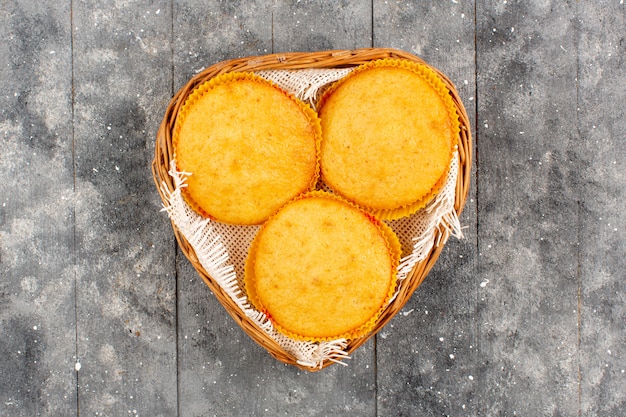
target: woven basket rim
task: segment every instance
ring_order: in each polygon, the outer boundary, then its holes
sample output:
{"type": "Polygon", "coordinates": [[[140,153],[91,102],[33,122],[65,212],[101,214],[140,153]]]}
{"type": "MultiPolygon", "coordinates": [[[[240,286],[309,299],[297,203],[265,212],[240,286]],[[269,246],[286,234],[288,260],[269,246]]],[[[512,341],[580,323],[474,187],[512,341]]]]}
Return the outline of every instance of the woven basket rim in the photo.
{"type": "MultiPolygon", "coordinates": [[[[171,192],[175,189],[173,180],[169,174],[170,162],[173,155],[172,134],[178,112],[188,95],[200,84],[218,75],[229,72],[287,69],[332,68],[354,67],[373,60],[385,58],[396,58],[407,59],[427,66],[439,76],[449,90],[459,116],[460,128],[458,142],[459,170],[456,187],[455,212],[460,215],[464,207],[469,192],[472,158],[472,139],[469,118],[455,86],[446,75],[417,56],[397,49],[387,48],[364,48],[353,50],[332,50],[313,52],[289,52],[239,58],[222,61],[208,67],[191,78],[173,97],[167,107],[156,136],[154,159],[152,163],[152,173],[159,195],[164,203],[168,200],[162,187],[171,192]]],[[[201,265],[192,247],[172,222],[174,234],[181,250],[202,279],[236,323],[255,341],[279,361],[309,371],[315,371],[336,363],[327,359],[320,367],[313,368],[300,364],[294,356],[286,351],[251,320],[240,309],[201,265]]],[[[403,281],[395,298],[384,311],[372,332],[361,338],[348,341],[347,354],[352,352],[372,337],[401,310],[436,262],[447,240],[448,236],[437,230],[434,238],[441,241],[431,249],[426,259],[417,263],[411,272],[403,281]]]]}

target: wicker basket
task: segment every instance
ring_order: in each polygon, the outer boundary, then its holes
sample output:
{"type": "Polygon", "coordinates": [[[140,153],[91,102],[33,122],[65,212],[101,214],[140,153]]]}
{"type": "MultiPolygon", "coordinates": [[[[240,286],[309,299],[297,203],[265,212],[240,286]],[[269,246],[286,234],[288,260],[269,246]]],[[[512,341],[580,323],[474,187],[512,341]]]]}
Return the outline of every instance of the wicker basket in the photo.
{"type": "MultiPolygon", "coordinates": [[[[399,50],[378,48],[369,48],[354,50],[340,50],[306,53],[285,53],[236,59],[220,62],[207,68],[195,76],[182,88],[175,95],[168,106],[156,137],[155,156],[152,166],[153,176],[162,199],[166,202],[166,196],[161,188],[163,184],[169,191],[173,191],[175,187],[172,177],[168,173],[173,155],[172,142],[172,132],[178,112],[187,97],[196,86],[220,74],[228,72],[253,71],[277,69],[340,68],[356,66],[372,60],[384,58],[402,58],[428,65],[420,58],[399,50]]],[[[192,247],[173,224],[174,233],[182,251],[223,306],[236,322],[250,337],[280,361],[311,371],[321,368],[309,368],[298,363],[295,357],[282,348],[251,320],[250,320],[207,272],[200,263],[192,247]]],[[[351,353],[379,331],[405,304],[433,266],[441,252],[447,237],[438,235],[435,239],[442,239],[438,245],[434,245],[426,259],[418,263],[400,286],[398,294],[380,317],[373,331],[365,337],[348,341],[346,352],[351,353]]],[[[428,66],[439,75],[450,91],[458,112],[461,129],[458,140],[459,166],[456,188],[455,211],[460,215],[466,200],[470,182],[472,141],[469,120],[456,88],[446,76],[436,69],[428,66]]],[[[322,368],[335,362],[324,361],[322,368]]]]}

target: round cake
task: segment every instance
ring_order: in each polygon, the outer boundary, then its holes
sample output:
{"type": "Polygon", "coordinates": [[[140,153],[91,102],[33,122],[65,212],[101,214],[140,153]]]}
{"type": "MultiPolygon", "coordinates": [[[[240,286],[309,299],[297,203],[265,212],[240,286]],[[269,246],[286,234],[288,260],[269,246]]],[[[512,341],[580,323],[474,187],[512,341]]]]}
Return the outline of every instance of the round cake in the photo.
{"type": "Polygon", "coordinates": [[[266,80],[249,73],[229,73],[214,78],[197,87],[189,96],[179,113],[172,140],[178,171],[189,173],[183,195],[188,204],[199,214],[225,223],[241,225],[260,224],[283,205],[298,195],[314,188],[319,175],[319,150],[321,135],[319,120],[316,114],[310,107],[266,80]]]}
{"type": "Polygon", "coordinates": [[[244,284],[250,303],[268,316],[277,330],[296,340],[319,341],[360,337],[372,330],[376,320],[393,295],[396,287],[396,272],[400,256],[400,243],[392,230],[370,214],[335,195],[318,190],[300,196],[282,208],[264,224],[253,241],[247,258],[244,284]]]}
{"type": "Polygon", "coordinates": [[[458,116],[448,90],[436,73],[424,65],[405,60],[383,59],[364,64],[331,86],[323,95],[318,106],[323,135],[320,158],[322,179],[332,190],[365,208],[382,219],[393,219],[408,215],[425,206],[436,194],[445,182],[457,141],[459,130],[458,116]]]}

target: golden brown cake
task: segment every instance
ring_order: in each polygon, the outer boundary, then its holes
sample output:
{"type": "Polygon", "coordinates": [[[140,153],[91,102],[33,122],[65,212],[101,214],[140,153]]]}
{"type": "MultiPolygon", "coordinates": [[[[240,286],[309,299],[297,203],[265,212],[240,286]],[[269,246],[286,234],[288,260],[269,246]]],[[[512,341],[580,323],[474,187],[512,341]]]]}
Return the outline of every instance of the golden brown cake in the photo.
{"type": "Polygon", "coordinates": [[[439,191],[448,173],[459,132],[458,116],[448,90],[438,76],[426,66],[405,60],[382,59],[365,64],[331,86],[324,94],[319,105],[323,136],[321,148],[321,171],[323,180],[333,191],[366,208],[382,219],[400,218],[421,209],[439,191]]]}
{"type": "Polygon", "coordinates": [[[372,330],[376,320],[393,295],[396,287],[396,271],[400,255],[400,244],[392,230],[370,214],[335,195],[315,190],[297,198],[282,208],[263,225],[253,242],[246,262],[245,287],[249,300],[257,309],[266,313],[277,330],[296,340],[318,341],[359,337],[372,330]]]}
{"type": "Polygon", "coordinates": [[[319,120],[315,112],[308,106],[262,78],[248,73],[229,73],[212,79],[199,86],[189,97],[180,111],[173,135],[173,146],[178,170],[191,173],[182,194],[190,206],[201,215],[226,223],[244,225],[261,223],[283,205],[298,195],[314,188],[319,174],[319,143],[321,139],[319,120]]]}

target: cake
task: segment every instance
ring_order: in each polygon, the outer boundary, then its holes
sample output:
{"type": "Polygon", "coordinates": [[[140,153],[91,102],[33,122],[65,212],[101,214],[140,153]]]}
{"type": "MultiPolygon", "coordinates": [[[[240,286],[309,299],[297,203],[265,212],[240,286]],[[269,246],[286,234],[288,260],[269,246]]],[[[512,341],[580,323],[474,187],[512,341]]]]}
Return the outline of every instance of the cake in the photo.
{"type": "Polygon", "coordinates": [[[283,207],[262,226],[252,243],[246,263],[244,285],[249,300],[256,309],[265,313],[278,331],[296,340],[319,341],[361,337],[369,332],[382,311],[391,299],[396,288],[396,272],[400,256],[400,243],[392,230],[373,216],[338,196],[321,191],[315,191],[300,196],[283,207]]]}
{"type": "Polygon", "coordinates": [[[228,73],[214,78],[198,86],[190,95],[180,110],[173,134],[174,157],[179,171],[189,173],[183,195],[189,206],[201,215],[221,222],[238,225],[260,224],[284,204],[300,194],[314,188],[319,175],[319,147],[321,136],[319,121],[316,114],[310,107],[266,80],[250,73],[228,73]]]}
{"type": "Polygon", "coordinates": [[[442,187],[448,174],[459,131],[458,115],[448,89],[436,73],[424,65],[401,59],[381,59],[359,66],[347,76],[331,85],[323,95],[318,105],[323,135],[320,155],[322,179],[331,190],[367,209],[381,219],[394,219],[409,215],[426,205],[442,187]]]}

